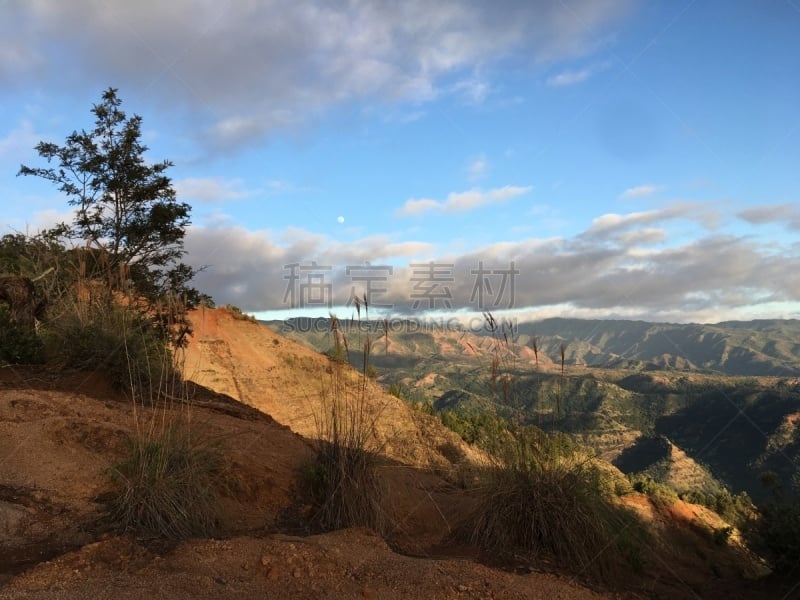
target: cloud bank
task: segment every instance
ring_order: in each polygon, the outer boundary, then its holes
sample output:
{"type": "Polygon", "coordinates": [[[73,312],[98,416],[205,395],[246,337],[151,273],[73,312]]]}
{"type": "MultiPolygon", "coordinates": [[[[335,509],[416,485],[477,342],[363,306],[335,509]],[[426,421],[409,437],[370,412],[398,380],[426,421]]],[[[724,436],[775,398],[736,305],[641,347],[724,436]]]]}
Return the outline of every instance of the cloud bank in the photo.
{"type": "Polygon", "coordinates": [[[190,257],[195,263],[211,265],[198,277],[197,284],[220,302],[232,302],[251,312],[299,308],[300,285],[312,283],[314,274],[330,285],[328,298],[333,306],[344,306],[352,294],[370,293],[372,303],[391,305],[390,313],[409,316],[431,308],[442,311],[519,310],[546,315],[558,306],[561,313],[656,320],[713,322],[728,319],[750,306],[775,306],[800,300],[800,273],[797,247],[777,252],[746,237],[719,234],[708,229],[700,239],[682,243],[673,241],[664,226],[679,216],[705,228],[706,216],[699,208],[682,206],[649,212],[600,217],[590,229],[572,238],[533,238],[490,245],[460,254],[438,255],[435,247],[425,243],[395,242],[389,237],[375,236],[347,244],[299,229],[280,236],[267,232],[250,232],[240,228],[193,228],[186,239],[190,257]],[[362,278],[357,280],[347,267],[356,267],[362,278]],[[597,235],[598,222],[608,235],[597,235]],[[293,285],[294,305],[287,295],[293,285]]]}

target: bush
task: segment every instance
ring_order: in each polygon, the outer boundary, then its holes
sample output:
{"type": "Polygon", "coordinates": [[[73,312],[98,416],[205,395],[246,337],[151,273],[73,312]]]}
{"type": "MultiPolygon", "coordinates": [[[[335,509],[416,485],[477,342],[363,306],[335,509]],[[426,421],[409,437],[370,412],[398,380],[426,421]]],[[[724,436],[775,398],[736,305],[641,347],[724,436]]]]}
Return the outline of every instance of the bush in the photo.
{"type": "Polygon", "coordinates": [[[733,531],[733,528],[729,526],[725,527],[714,528],[712,535],[712,539],[715,544],[720,545],[727,545],[731,535],[733,531]]]}
{"type": "Polygon", "coordinates": [[[182,539],[193,536],[208,536],[214,533],[218,511],[218,495],[219,477],[224,462],[221,447],[195,434],[182,425],[166,425],[155,434],[140,432],[130,441],[127,458],[110,469],[108,473],[115,486],[110,503],[112,521],[122,530],[133,530],[142,534],[174,539],[182,539]]]}
{"type": "Polygon", "coordinates": [[[47,350],[55,362],[63,367],[85,371],[105,370],[113,386],[128,392],[137,399],[151,399],[171,390],[164,389],[169,384],[180,380],[172,364],[172,352],[162,332],[136,310],[118,305],[104,305],[82,315],[77,311],[70,311],[49,323],[45,336],[47,350]]]}
{"type": "Polygon", "coordinates": [[[312,520],[316,526],[325,531],[357,526],[368,527],[378,532],[383,530],[382,492],[377,474],[376,457],[366,449],[350,446],[345,443],[320,440],[318,444],[314,463],[308,466],[307,472],[311,486],[311,491],[316,510],[312,520]]]}
{"type": "Polygon", "coordinates": [[[716,492],[705,493],[693,490],[680,494],[680,498],[685,501],[704,506],[714,511],[727,522],[736,527],[741,528],[754,516],[755,506],[747,493],[732,494],[724,488],[716,492]]]}
{"type": "Polygon", "coordinates": [[[597,486],[596,474],[592,472],[591,462],[577,454],[557,456],[551,455],[561,442],[533,437],[528,433],[515,432],[494,466],[485,472],[483,485],[480,489],[481,504],[470,520],[470,539],[489,555],[508,558],[546,553],[571,570],[592,575],[607,581],[613,580],[632,566],[637,569],[644,567],[643,551],[637,540],[644,536],[644,530],[632,513],[612,503],[597,486]]]}
{"type": "Polygon", "coordinates": [[[646,475],[638,474],[629,475],[634,492],[635,491],[647,495],[650,499],[659,504],[664,505],[669,505],[674,504],[678,497],[677,493],[671,488],[664,484],[658,482],[646,475]]]}
{"type": "Polygon", "coordinates": [[[772,500],[759,506],[760,518],[750,520],[744,529],[745,536],[753,547],[767,558],[775,571],[782,574],[796,575],[800,570],[800,489],[794,488],[795,496],[786,494],[776,474],[768,471],[761,476],[762,482],[772,495],[772,500]]]}
{"type": "Polygon", "coordinates": [[[34,330],[30,330],[26,328],[17,326],[11,322],[8,308],[5,303],[0,303],[0,364],[39,364],[44,362],[44,347],[41,340],[34,330]]]}
{"type": "Polygon", "coordinates": [[[776,572],[796,574],[800,569],[800,501],[791,502],[783,501],[769,504],[761,508],[762,516],[756,527],[757,543],[763,550],[767,558],[776,572]]]}
{"type": "Polygon", "coordinates": [[[439,418],[443,425],[456,433],[466,442],[480,447],[490,452],[494,452],[498,446],[504,443],[508,436],[508,423],[500,417],[487,413],[461,413],[447,410],[438,413],[439,418]]]}
{"type": "Polygon", "coordinates": [[[388,389],[388,393],[401,400],[405,400],[406,396],[401,386],[395,383],[391,383],[388,389]]]}
{"type": "Polygon", "coordinates": [[[227,304],[225,307],[230,313],[232,317],[236,320],[242,320],[257,323],[257,319],[252,315],[243,312],[238,306],[227,304]]]}

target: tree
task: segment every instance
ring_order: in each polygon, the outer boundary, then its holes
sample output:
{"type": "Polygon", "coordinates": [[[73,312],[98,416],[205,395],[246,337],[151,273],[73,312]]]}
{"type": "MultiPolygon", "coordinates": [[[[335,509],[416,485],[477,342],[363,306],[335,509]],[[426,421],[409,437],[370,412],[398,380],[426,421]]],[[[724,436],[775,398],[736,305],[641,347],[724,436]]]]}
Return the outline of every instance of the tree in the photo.
{"type": "Polygon", "coordinates": [[[102,103],[92,106],[96,126],[90,132],[76,131],[67,137],[64,146],[42,141],[36,147],[37,153],[57,167],[33,168],[22,165],[18,175],[32,175],[51,181],[68,197],[69,204],[77,209],[69,236],[83,240],[87,249],[94,251],[112,292],[131,286],[137,295],[154,305],[167,296],[180,296],[185,304],[193,306],[199,298],[199,293],[188,285],[194,275],[193,269],[180,261],[185,252],[183,242],[191,208],[188,204],[179,202],[166,171],[173,165],[169,160],[149,164],[144,157],[148,149],[141,141],[141,116],[128,117],[120,108],[122,102],[114,88],[109,88],[102,94],[102,103]]]}

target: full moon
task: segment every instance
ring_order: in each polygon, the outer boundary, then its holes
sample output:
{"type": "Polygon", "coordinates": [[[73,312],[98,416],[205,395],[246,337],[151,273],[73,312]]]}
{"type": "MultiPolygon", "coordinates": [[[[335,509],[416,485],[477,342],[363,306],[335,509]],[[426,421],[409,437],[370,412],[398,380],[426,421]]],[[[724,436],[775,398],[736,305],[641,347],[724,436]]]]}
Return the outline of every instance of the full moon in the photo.
{"type": "Polygon", "coordinates": [[[345,218],[343,216],[339,216],[338,218],[337,216],[337,222],[341,224],[345,222],[345,218]]]}

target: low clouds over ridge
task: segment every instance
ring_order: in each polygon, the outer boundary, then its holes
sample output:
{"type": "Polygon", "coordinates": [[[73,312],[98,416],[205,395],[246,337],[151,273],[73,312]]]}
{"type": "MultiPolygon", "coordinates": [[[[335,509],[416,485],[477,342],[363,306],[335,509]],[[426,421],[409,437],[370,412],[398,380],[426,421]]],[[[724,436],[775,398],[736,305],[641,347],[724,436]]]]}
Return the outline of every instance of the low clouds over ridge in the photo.
{"type": "MultiPolygon", "coordinates": [[[[779,303],[800,299],[800,275],[793,252],[777,253],[747,238],[711,232],[692,242],[669,244],[669,234],[660,227],[676,216],[666,209],[659,213],[621,216],[619,221],[645,223],[654,226],[623,231],[613,238],[582,234],[570,238],[530,239],[488,245],[459,255],[439,255],[431,244],[398,241],[379,235],[345,244],[322,235],[296,231],[277,243],[278,236],[265,232],[249,232],[239,228],[192,228],[186,240],[190,258],[212,266],[199,275],[197,283],[221,302],[232,302],[249,311],[292,309],[286,298],[293,264],[329,267],[322,275],[330,286],[332,306],[345,305],[352,291],[364,293],[366,284],[381,292],[372,297],[373,302],[391,305],[394,314],[407,315],[428,307],[429,296],[436,296],[434,308],[452,311],[490,309],[544,310],[557,305],[570,307],[579,314],[616,315],[655,320],[725,320],[753,301],[779,303]],[[346,273],[347,267],[373,268],[374,281],[369,285],[346,273]],[[477,286],[482,278],[483,306],[478,303],[477,286]],[[510,298],[511,278],[514,290],[510,298]]],[[[677,211],[702,225],[703,214],[677,211]]]]}

